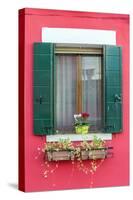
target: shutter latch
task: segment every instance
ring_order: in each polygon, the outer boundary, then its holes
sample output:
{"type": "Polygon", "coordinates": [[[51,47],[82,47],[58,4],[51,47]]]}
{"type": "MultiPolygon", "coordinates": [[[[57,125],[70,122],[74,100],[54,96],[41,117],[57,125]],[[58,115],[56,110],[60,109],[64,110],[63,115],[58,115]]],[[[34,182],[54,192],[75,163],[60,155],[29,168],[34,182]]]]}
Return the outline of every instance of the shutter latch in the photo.
{"type": "Polygon", "coordinates": [[[121,95],[115,94],[114,101],[117,102],[121,102],[121,95]]]}
{"type": "Polygon", "coordinates": [[[35,100],[41,104],[42,104],[43,100],[43,98],[40,94],[40,97],[35,100]]]}

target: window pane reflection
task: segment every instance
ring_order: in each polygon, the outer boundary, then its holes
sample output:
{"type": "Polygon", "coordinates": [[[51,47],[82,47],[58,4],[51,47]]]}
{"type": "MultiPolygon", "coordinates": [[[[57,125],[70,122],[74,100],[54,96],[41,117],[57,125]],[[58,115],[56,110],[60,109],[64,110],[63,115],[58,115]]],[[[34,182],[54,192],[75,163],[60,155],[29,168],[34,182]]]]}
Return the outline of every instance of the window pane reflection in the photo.
{"type": "Polygon", "coordinates": [[[88,112],[90,115],[89,120],[91,125],[91,129],[92,131],[96,131],[101,129],[101,57],[99,56],[82,56],[82,68],[83,94],[82,99],[83,97],[83,112],[88,112]]]}

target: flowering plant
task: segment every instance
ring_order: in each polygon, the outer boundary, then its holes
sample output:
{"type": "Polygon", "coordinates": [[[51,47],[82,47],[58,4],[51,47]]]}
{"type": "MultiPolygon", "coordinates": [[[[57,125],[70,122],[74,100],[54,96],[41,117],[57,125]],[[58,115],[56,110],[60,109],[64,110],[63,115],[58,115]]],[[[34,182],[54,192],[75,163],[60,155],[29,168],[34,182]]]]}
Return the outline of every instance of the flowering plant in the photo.
{"type": "Polygon", "coordinates": [[[57,142],[48,142],[45,144],[45,148],[43,149],[44,153],[46,151],[52,151],[50,152],[54,151],[67,150],[69,151],[70,149],[72,151],[74,148],[73,143],[69,140],[71,139],[61,139],[57,142]]]}
{"type": "Polygon", "coordinates": [[[94,160],[99,159],[103,159],[105,158],[107,154],[109,149],[112,149],[112,147],[108,147],[105,141],[101,139],[96,136],[95,135],[93,139],[91,142],[86,140],[82,141],[77,144],[73,143],[69,138],[67,139],[60,139],[59,141],[55,142],[47,142],[42,150],[45,154],[46,157],[45,157],[48,161],[71,160],[80,160],[78,161],[92,159],[94,160]]]}
{"type": "Polygon", "coordinates": [[[94,137],[90,144],[90,148],[93,149],[100,149],[101,147],[101,149],[106,147],[106,145],[105,141],[101,139],[96,136],[94,136],[94,137]]]}
{"type": "Polygon", "coordinates": [[[81,148],[83,149],[90,150],[97,149],[95,150],[102,149],[106,149],[106,142],[100,138],[99,139],[96,135],[92,138],[94,139],[90,142],[89,142],[85,140],[82,142],[81,143],[81,148]]]}
{"type": "Polygon", "coordinates": [[[88,117],[89,119],[89,113],[85,112],[82,113],[78,114],[75,114],[74,117],[75,121],[74,125],[76,126],[89,125],[88,117]]]}

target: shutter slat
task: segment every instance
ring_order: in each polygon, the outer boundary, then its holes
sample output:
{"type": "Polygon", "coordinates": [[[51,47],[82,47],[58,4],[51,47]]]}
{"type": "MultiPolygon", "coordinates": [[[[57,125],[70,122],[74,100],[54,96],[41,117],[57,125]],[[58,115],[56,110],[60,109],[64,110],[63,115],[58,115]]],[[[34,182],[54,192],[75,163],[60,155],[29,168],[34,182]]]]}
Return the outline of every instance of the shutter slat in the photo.
{"type": "Polygon", "coordinates": [[[103,118],[104,130],[106,132],[113,132],[111,133],[121,132],[122,130],[122,73],[121,58],[122,60],[121,53],[121,47],[115,46],[104,46],[104,53],[103,57],[104,69],[103,77],[104,83],[103,82],[104,92],[103,91],[104,97],[103,101],[104,105],[103,106],[104,110],[104,114],[103,118]]]}
{"type": "Polygon", "coordinates": [[[50,77],[51,70],[45,71],[47,70],[34,70],[34,86],[49,86],[50,88],[51,80],[51,75],[50,77]]]}
{"type": "Polygon", "coordinates": [[[54,102],[53,104],[54,96],[54,48],[54,44],[48,43],[35,43],[34,46],[34,71],[33,69],[34,77],[33,85],[34,95],[34,134],[37,135],[44,135],[54,133],[53,131],[54,127],[54,102]]]}
{"type": "Polygon", "coordinates": [[[45,66],[45,70],[49,70],[49,67],[51,63],[52,56],[53,55],[47,54],[34,54],[34,70],[44,70],[44,66],[45,66]],[[48,58],[50,58],[51,56],[51,59],[48,58]]]}

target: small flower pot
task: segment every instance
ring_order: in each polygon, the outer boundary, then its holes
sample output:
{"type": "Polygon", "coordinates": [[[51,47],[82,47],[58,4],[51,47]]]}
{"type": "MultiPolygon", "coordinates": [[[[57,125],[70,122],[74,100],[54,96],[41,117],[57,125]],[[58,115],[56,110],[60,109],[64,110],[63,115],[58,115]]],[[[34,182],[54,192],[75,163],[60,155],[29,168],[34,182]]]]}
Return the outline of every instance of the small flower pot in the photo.
{"type": "Polygon", "coordinates": [[[46,154],[46,159],[49,161],[54,161],[69,160],[74,160],[74,153],[71,151],[67,151],[63,150],[65,151],[61,150],[63,151],[47,151],[46,154]]]}
{"type": "Polygon", "coordinates": [[[92,160],[101,159],[105,159],[107,152],[107,151],[103,149],[104,150],[90,150],[89,153],[89,159],[94,159],[92,160]]]}
{"type": "Polygon", "coordinates": [[[89,130],[89,126],[87,125],[84,125],[80,126],[76,126],[75,128],[76,134],[87,134],[89,130]]]}

